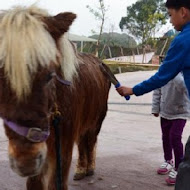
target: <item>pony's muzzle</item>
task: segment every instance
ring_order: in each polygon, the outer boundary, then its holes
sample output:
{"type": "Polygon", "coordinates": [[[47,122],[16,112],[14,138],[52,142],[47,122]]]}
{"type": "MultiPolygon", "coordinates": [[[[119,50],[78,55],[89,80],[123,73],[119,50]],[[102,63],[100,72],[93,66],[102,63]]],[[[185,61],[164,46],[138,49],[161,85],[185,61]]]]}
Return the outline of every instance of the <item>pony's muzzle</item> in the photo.
{"type": "Polygon", "coordinates": [[[35,176],[39,174],[40,173],[43,166],[45,162],[46,154],[40,152],[34,157],[33,158],[29,157],[17,158],[17,159],[9,155],[9,157],[10,165],[13,171],[22,177],[35,176]]]}
{"type": "Polygon", "coordinates": [[[17,160],[14,158],[10,156],[9,155],[10,167],[11,165],[12,170],[22,177],[33,176],[38,175],[41,170],[43,164],[45,159],[43,155],[43,154],[40,153],[37,157],[33,159],[21,160],[17,160]]]}

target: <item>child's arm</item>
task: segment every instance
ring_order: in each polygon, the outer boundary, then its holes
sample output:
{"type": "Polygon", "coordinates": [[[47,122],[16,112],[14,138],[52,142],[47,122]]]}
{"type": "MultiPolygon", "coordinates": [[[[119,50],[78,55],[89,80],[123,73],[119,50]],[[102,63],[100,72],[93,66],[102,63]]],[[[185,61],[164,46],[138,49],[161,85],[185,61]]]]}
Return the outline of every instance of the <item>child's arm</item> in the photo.
{"type": "Polygon", "coordinates": [[[161,92],[161,88],[160,88],[158,89],[157,89],[153,91],[152,102],[152,114],[156,117],[158,117],[159,116],[160,108],[161,92]]]}

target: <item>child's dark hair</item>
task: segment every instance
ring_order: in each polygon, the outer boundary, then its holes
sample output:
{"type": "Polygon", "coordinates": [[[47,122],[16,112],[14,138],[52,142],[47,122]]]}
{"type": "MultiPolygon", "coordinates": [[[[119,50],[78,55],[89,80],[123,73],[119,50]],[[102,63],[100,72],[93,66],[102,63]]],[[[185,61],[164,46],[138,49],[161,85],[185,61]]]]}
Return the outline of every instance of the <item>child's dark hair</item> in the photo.
{"type": "Polygon", "coordinates": [[[184,7],[190,9],[190,0],[167,0],[165,6],[168,8],[181,9],[179,8],[184,7]]]}

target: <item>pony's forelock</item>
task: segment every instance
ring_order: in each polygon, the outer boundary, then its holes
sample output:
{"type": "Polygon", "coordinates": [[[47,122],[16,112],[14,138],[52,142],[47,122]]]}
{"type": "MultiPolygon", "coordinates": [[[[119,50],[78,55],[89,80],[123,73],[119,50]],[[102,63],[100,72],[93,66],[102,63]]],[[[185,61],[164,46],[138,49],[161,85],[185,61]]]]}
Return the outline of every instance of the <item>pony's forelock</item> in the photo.
{"type": "Polygon", "coordinates": [[[43,67],[47,66],[51,61],[56,62],[57,49],[54,41],[48,32],[44,29],[43,22],[38,18],[47,15],[45,11],[39,9],[33,6],[26,9],[22,7],[17,7],[9,11],[5,11],[4,13],[1,13],[0,24],[0,67],[4,67],[4,70],[12,89],[14,90],[16,94],[18,99],[21,99],[29,94],[31,89],[31,78],[33,73],[37,71],[39,65],[43,67]]]}

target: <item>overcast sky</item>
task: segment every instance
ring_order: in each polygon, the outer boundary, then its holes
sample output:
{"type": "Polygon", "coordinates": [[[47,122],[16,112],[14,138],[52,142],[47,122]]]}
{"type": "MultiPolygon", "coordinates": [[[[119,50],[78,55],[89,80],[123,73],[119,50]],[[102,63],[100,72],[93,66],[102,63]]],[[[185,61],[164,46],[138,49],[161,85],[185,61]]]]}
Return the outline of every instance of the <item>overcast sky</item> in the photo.
{"type": "MultiPolygon", "coordinates": [[[[35,3],[42,8],[43,8],[47,9],[49,13],[53,15],[61,12],[70,11],[76,14],[77,14],[77,18],[74,22],[70,29],[70,32],[74,34],[83,35],[87,36],[92,35],[92,30],[98,32],[99,25],[99,21],[95,20],[95,18],[93,14],[89,12],[89,10],[85,7],[88,5],[95,9],[98,7],[98,0],[2,0],[0,3],[0,9],[8,9],[15,5],[30,5],[35,3]]],[[[126,7],[131,5],[137,1],[138,0],[104,0],[105,4],[108,7],[108,11],[106,13],[106,18],[104,30],[105,32],[109,32],[111,29],[111,25],[114,25],[114,32],[121,32],[118,25],[122,16],[126,16],[126,7]]],[[[160,35],[165,32],[172,27],[168,26],[166,27],[165,27],[161,30],[160,35]]]]}

